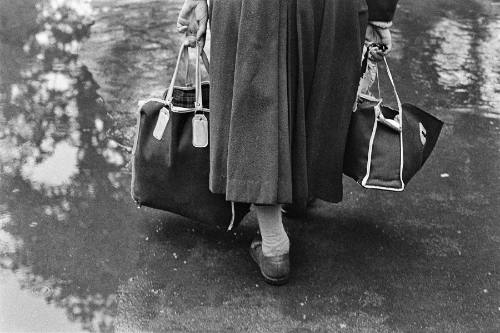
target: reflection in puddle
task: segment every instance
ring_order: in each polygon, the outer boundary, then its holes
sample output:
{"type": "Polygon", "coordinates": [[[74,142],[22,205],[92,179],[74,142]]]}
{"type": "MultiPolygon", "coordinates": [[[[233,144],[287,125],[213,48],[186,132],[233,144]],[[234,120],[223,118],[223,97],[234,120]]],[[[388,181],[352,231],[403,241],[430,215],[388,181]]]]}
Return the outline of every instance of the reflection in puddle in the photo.
{"type": "Polygon", "coordinates": [[[473,109],[478,106],[485,106],[494,107],[491,111],[478,110],[478,113],[493,118],[497,118],[500,111],[500,57],[500,21],[498,17],[485,16],[472,19],[453,19],[445,17],[438,21],[430,31],[430,45],[434,48],[432,61],[435,66],[438,78],[436,83],[450,93],[450,104],[457,107],[473,105],[473,109]]]}
{"type": "Polygon", "coordinates": [[[78,173],[77,162],[78,148],[65,142],[59,142],[54,147],[52,155],[42,162],[37,164],[34,158],[27,158],[25,163],[22,168],[22,174],[24,178],[28,178],[33,185],[38,184],[42,184],[46,186],[60,186],[66,184],[70,184],[72,175],[73,176],[78,173]]]}
{"type": "Polygon", "coordinates": [[[59,12],[61,8],[65,8],[70,9],[72,14],[75,14],[84,17],[89,17],[93,13],[93,9],[91,5],[92,0],[47,0],[44,4],[41,14],[44,18],[50,15],[54,15],[55,20],[61,20],[63,17],[63,13],[59,12]]]}
{"type": "Polygon", "coordinates": [[[0,320],[0,332],[73,332],[71,333],[83,332],[79,324],[69,322],[66,318],[66,313],[61,309],[53,305],[46,304],[43,296],[52,292],[49,288],[41,288],[38,290],[25,289],[20,291],[19,279],[22,278],[22,273],[15,274],[8,271],[2,270],[0,273],[0,311],[1,315],[0,320]]]}
{"type": "MultiPolygon", "coordinates": [[[[97,92],[99,87],[89,70],[79,62],[77,52],[89,34],[90,1],[47,1],[38,3],[21,1],[17,3],[25,12],[34,11],[38,21],[31,21],[24,40],[10,42],[21,35],[13,30],[2,31],[0,89],[0,139],[1,199],[0,232],[0,298],[2,302],[0,312],[9,321],[0,323],[0,331],[112,331],[116,304],[116,291],[120,281],[131,269],[132,261],[123,263],[123,258],[134,258],[137,232],[131,220],[136,211],[129,203],[127,174],[122,172],[126,159],[123,152],[115,142],[107,138],[111,123],[106,106],[97,92]]],[[[18,12],[15,3],[9,3],[7,9],[18,12]]]]}
{"type": "Polygon", "coordinates": [[[467,28],[470,24],[458,22],[444,17],[431,31],[430,35],[434,40],[435,44],[438,49],[433,58],[434,63],[436,64],[439,77],[437,82],[441,85],[456,91],[466,91],[466,87],[473,83],[473,78],[472,69],[470,65],[471,60],[470,55],[472,47],[471,43],[473,39],[471,33],[467,28]]]}
{"type": "Polygon", "coordinates": [[[1,255],[14,252],[16,248],[20,246],[19,242],[11,234],[4,230],[11,222],[10,214],[6,211],[6,207],[2,205],[0,208],[0,267],[5,265],[4,260],[10,261],[6,258],[3,258],[1,255]]]}
{"type": "MultiPolygon", "coordinates": [[[[482,66],[483,82],[481,86],[481,91],[483,98],[483,100],[490,104],[495,109],[497,113],[500,113],[500,19],[495,20],[491,20],[485,28],[486,32],[486,37],[483,42],[479,45],[478,50],[482,66]]],[[[499,9],[500,7],[500,3],[496,4],[499,9]]],[[[499,10],[499,16],[500,14],[500,9],[499,10]]]]}

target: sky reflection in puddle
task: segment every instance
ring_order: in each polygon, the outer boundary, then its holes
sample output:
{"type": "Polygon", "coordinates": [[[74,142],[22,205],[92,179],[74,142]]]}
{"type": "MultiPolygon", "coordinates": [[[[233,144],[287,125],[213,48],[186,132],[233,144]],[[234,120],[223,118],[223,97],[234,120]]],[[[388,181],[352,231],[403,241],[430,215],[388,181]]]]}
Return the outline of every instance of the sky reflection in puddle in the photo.
{"type": "Polygon", "coordinates": [[[467,86],[473,83],[472,72],[470,66],[470,60],[471,44],[473,40],[471,32],[468,28],[471,22],[461,23],[443,17],[430,32],[430,37],[435,40],[438,50],[434,56],[433,61],[437,66],[437,71],[439,75],[438,83],[446,88],[454,90],[467,91],[467,86]]]}
{"type": "Polygon", "coordinates": [[[446,18],[442,18],[431,31],[431,37],[439,41],[437,44],[439,48],[433,59],[439,75],[438,83],[443,87],[456,94],[465,95],[466,101],[471,92],[477,91],[478,102],[470,100],[471,104],[477,103],[491,106],[493,112],[500,113],[500,64],[500,38],[498,32],[500,27],[499,20],[482,19],[477,22],[466,20],[457,21],[446,18]],[[477,28],[477,24],[485,24],[480,32],[477,28]]]}
{"type": "Polygon", "coordinates": [[[137,234],[128,219],[134,216],[135,208],[128,205],[128,177],[123,172],[125,160],[124,151],[106,136],[111,122],[101,97],[97,94],[98,86],[89,70],[79,61],[77,52],[89,34],[91,8],[88,1],[59,1],[37,2],[20,1],[1,4],[3,17],[8,9],[18,18],[38,16],[38,21],[30,20],[16,30],[2,30],[0,88],[1,86],[0,141],[2,222],[0,237],[0,281],[1,317],[0,331],[111,331],[119,278],[127,272],[128,265],[122,265],[122,258],[127,257],[128,246],[120,246],[120,242],[130,239],[131,246],[137,234]]]}
{"type": "Polygon", "coordinates": [[[86,332],[82,329],[80,324],[68,321],[66,313],[54,305],[47,305],[44,295],[51,291],[48,289],[42,289],[38,292],[34,292],[32,288],[20,290],[19,280],[23,278],[23,272],[13,273],[6,270],[0,270],[0,305],[0,331],[12,333],[19,332],[86,332]]]}
{"type": "Polygon", "coordinates": [[[59,142],[54,147],[52,155],[40,163],[36,163],[35,159],[27,159],[21,170],[23,177],[30,180],[33,185],[56,186],[68,185],[71,184],[71,177],[78,173],[77,161],[78,153],[78,148],[65,142],[59,142]]]}

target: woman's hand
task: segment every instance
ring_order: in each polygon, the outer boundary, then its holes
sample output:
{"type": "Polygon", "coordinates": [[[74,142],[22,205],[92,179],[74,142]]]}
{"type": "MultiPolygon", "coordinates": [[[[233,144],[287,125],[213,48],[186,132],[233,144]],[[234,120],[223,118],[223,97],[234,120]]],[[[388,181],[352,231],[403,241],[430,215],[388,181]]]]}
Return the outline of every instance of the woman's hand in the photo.
{"type": "Polygon", "coordinates": [[[370,44],[373,43],[377,43],[383,45],[383,48],[375,47],[371,49],[370,54],[371,59],[376,61],[380,61],[391,52],[392,48],[392,40],[391,33],[389,28],[390,24],[386,24],[389,26],[384,26],[379,23],[375,24],[376,23],[368,25],[365,37],[365,41],[370,44]]]}
{"type": "Polygon", "coordinates": [[[208,6],[206,0],[185,0],[177,21],[177,28],[180,33],[185,33],[190,47],[195,47],[197,42],[199,45],[201,50],[203,50],[207,28],[208,16],[208,6]]]}

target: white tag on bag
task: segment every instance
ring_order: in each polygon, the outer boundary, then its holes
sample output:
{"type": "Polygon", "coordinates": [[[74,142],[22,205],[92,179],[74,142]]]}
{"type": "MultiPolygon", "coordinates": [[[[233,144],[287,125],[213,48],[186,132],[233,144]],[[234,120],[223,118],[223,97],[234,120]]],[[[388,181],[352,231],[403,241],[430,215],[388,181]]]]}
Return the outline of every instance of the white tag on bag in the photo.
{"type": "Polygon", "coordinates": [[[153,137],[158,140],[161,140],[162,138],[167,125],[170,117],[169,110],[165,107],[160,110],[160,111],[157,122],[155,128],[153,132],[153,137]]]}
{"type": "Polygon", "coordinates": [[[209,137],[208,120],[204,114],[195,114],[192,121],[193,133],[193,146],[197,148],[203,148],[208,146],[209,141],[209,137]]]}

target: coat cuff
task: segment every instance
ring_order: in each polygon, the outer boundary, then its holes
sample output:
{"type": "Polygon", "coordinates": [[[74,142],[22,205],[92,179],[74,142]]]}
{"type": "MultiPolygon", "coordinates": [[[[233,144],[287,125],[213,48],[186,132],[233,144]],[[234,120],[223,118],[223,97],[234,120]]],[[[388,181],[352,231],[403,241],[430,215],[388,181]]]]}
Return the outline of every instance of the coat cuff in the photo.
{"type": "Polygon", "coordinates": [[[369,24],[373,26],[378,28],[385,29],[391,28],[393,24],[392,21],[388,22],[378,21],[370,21],[369,24]]]}

